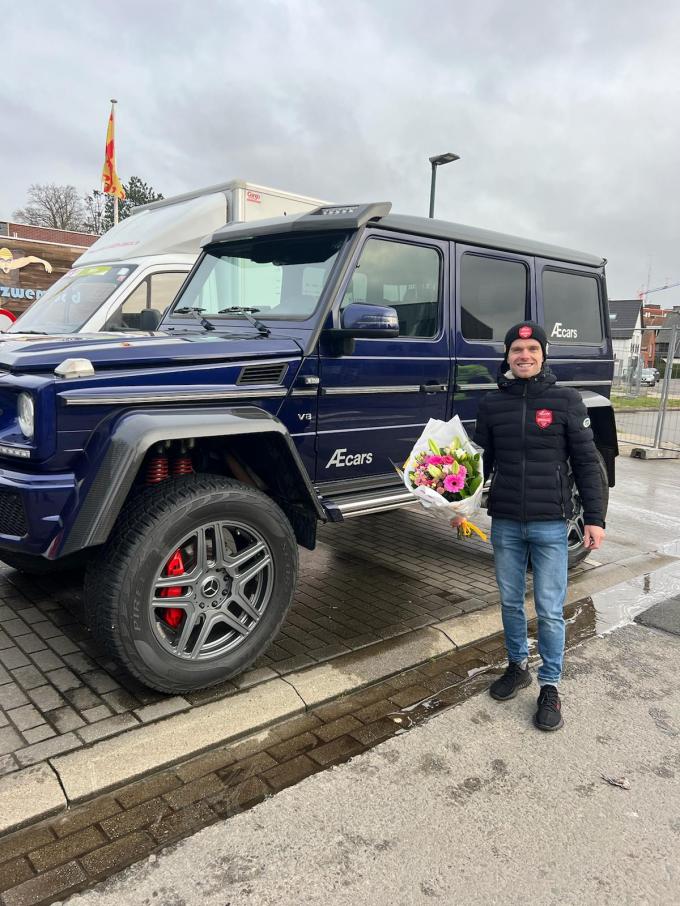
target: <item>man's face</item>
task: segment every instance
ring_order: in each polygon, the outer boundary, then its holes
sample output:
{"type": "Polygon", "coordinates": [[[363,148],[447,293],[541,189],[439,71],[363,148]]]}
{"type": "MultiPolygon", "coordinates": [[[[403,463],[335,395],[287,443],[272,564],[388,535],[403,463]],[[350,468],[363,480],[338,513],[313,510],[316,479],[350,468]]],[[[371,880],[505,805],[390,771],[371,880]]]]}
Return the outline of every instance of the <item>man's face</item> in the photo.
{"type": "Polygon", "coordinates": [[[507,358],[511,371],[516,378],[530,378],[538,374],[543,364],[543,353],[540,343],[534,339],[517,339],[511,343],[507,358]]]}

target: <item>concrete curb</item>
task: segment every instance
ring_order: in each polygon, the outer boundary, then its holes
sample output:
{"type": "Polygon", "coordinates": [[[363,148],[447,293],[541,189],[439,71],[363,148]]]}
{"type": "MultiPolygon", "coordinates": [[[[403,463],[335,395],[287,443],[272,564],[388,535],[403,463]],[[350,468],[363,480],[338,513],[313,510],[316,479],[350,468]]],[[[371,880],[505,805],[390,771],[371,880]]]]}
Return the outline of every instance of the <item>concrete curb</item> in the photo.
{"type": "Polygon", "coordinates": [[[67,800],[56,773],[48,763],[41,763],[8,775],[0,780],[0,833],[5,833],[61,810],[67,806],[67,800]]]}
{"type": "MultiPolygon", "coordinates": [[[[0,832],[9,832],[58,811],[222,744],[266,730],[272,724],[323,703],[422,664],[451,651],[480,642],[503,631],[498,604],[486,608],[446,620],[438,624],[374,644],[282,678],[273,678],[216,702],[210,703],[98,742],[87,748],[53,758],[48,761],[0,779],[0,832]]],[[[573,602],[678,561],[678,556],[657,552],[632,557],[624,563],[607,564],[577,575],[570,581],[566,604],[573,602]]],[[[527,597],[527,617],[536,617],[532,596],[527,597]]]]}

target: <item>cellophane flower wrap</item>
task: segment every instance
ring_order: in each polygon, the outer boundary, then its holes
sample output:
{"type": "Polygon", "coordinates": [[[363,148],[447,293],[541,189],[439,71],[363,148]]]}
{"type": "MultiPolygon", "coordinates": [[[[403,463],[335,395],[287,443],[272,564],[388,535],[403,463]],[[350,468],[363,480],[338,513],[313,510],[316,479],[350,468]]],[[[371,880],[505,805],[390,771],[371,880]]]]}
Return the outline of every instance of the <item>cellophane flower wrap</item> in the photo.
{"type": "Polygon", "coordinates": [[[479,508],[483,489],[483,462],[481,452],[470,440],[458,415],[449,421],[430,419],[412,450],[401,472],[405,486],[420,502],[425,508],[448,520],[458,515],[469,520],[479,508]]]}

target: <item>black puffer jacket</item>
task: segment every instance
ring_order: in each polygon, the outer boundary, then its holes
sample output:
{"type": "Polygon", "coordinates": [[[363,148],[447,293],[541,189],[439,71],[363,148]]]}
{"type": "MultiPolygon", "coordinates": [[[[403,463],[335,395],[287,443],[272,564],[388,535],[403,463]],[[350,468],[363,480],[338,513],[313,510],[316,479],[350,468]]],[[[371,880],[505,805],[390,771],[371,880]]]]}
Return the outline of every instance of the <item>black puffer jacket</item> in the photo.
{"type": "Polygon", "coordinates": [[[577,389],[557,386],[554,375],[545,364],[541,373],[530,379],[508,378],[501,367],[497,378],[499,390],[488,393],[480,402],[474,441],[484,449],[485,476],[494,471],[489,497],[488,511],[491,516],[520,521],[544,521],[571,517],[573,513],[568,472],[569,460],[584,507],[584,523],[604,527],[602,475],[587,411],[577,389]]]}

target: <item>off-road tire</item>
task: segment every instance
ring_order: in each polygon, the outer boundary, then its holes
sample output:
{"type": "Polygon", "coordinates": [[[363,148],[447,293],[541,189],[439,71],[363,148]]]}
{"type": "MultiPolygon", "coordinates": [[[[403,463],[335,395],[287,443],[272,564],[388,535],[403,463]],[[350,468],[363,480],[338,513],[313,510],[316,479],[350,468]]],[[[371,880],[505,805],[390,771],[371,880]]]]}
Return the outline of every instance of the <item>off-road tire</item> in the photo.
{"type": "Polygon", "coordinates": [[[13,551],[0,551],[0,560],[9,566],[27,575],[40,576],[47,576],[70,573],[76,574],[83,573],[92,555],[84,551],[54,560],[48,560],[42,557],[13,551]]]}
{"type": "MultiPolygon", "coordinates": [[[[609,499],[609,486],[606,466],[604,460],[598,450],[597,455],[600,472],[601,482],[601,489],[603,501],[603,516],[606,517],[609,499]]],[[[580,544],[578,545],[571,543],[568,549],[568,570],[573,568],[584,560],[590,555],[591,551],[580,544]]]]}
{"type": "Polygon", "coordinates": [[[298,570],[298,548],[290,523],[276,503],[263,493],[237,481],[216,475],[202,474],[171,479],[145,490],[125,506],[108,541],[88,568],[85,581],[85,599],[93,614],[93,631],[112,657],[120,661],[133,676],[149,687],[168,693],[182,693],[212,686],[242,672],[265,651],[278,632],[292,601],[298,570]],[[252,526],[267,540],[273,561],[273,588],[261,620],[251,634],[233,651],[206,662],[187,661],[166,652],[154,632],[149,601],[157,570],[181,537],[206,522],[234,517],[252,526]]]}

